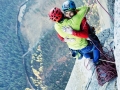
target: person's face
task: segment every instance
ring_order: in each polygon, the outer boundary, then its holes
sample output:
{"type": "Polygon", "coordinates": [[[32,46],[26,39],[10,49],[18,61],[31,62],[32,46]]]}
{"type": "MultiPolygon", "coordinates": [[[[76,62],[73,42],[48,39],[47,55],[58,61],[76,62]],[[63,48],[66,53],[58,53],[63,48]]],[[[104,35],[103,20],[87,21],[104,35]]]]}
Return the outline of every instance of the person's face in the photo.
{"type": "Polygon", "coordinates": [[[70,18],[72,18],[74,16],[74,12],[72,11],[68,11],[64,12],[65,17],[70,18]]]}

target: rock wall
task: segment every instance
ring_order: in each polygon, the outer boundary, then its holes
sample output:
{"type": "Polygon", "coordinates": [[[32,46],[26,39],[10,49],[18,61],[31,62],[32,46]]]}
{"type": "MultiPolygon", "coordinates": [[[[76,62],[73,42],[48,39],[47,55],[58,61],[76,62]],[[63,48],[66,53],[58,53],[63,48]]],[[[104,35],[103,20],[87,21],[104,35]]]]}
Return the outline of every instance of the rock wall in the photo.
{"type": "MultiPolygon", "coordinates": [[[[76,62],[73,69],[71,76],[68,83],[66,87],[66,90],[117,90],[118,87],[116,85],[117,81],[116,83],[116,78],[113,79],[109,82],[108,82],[102,86],[98,85],[97,79],[94,67],[90,70],[86,70],[85,66],[83,65],[85,61],[86,60],[80,61],[76,60],[76,62]],[[70,89],[71,88],[73,89],[70,89]]],[[[114,39],[113,32],[114,34],[113,27],[113,19],[112,21],[110,15],[112,15],[114,14],[110,11],[108,10],[113,10],[109,8],[115,8],[113,7],[114,1],[114,0],[113,1],[105,0],[100,0],[100,2],[97,2],[97,6],[100,18],[101,30],[101,31],[98,35],[99,38],[101,42],[104,47],[108,48],[109,51],[112,47],[113,49],[114,43],[114,39]],[[112,4],[109,4],[110,3],[112,4]]],[[[117,68],[119,67],[118,65],[117,68]]],[[[117,55],[119,55],[118,53],[117,55]]]]}
{"type": "Polygon", "coordinates": [[[118,74],[117,83],[118,86],[118,90],[120,90],[120,35],[119,37],[120,33],[120,29],[119,31],[120,27],[120,17],[119,19],[120,15],[120,0],[115,0],[115,5],[114,14],[115,12],[114,19],[114,36],[115,48],[114,52],[115,54],[115,58],[116,66],[118,74]]]}

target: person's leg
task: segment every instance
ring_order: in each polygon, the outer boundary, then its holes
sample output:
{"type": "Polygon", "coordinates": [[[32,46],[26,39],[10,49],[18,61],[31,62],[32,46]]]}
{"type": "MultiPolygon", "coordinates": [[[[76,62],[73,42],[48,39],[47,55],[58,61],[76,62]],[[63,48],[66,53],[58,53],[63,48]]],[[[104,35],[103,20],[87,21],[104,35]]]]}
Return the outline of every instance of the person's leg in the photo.
{"type": "Polygon", "coordinates": [[[84,48],[80,50],[83,55],[85,58],[89,58],[92,59],[93,57],[93,53],[91,52],[93,48],[93,46],[94,45],[90,44],[84,48]]]}
{"type": "Polygon", "coordinates": [[[100,54],[99,50],[96,48],[94,48],[93,51],[93,60],[94,64],[97,64],[99,62],[100,54]]]}
{"type": "Polygon", "coordinates": [[[93,53],[92,52],[90,53],[85,53],[82,55],[86,58],[94,59],[93,58],[93,53]]]}
{"type": "Polygon", "coordinates": [[[95,42],[93,46],[94,46],[93,51],[92,49],[93,55],[93,62],[96,66],[99,62],[100,56],[100,53],[99,48],[100,50],[99,46],[100,47],[98,42],[95,42]]]}
{"type": "Polygon", "coordinates": [[[95,47],[99,45],[97,43],[94,45],[90,43],[88,46],[83,49],[81,51],[83,54],[84,57],[86,57],[86,58],[93,58],[93,62],[94,62],[94,64],[97,64],[99,60],[100,57],[100,53],[99,50],[95,47]],[[95,45],[97,45],[95,46],[95,45]],[[91,53],[92,53],[92,54],[91,53]],[[91,55],[90,55],[91,54],[91,55]],[[93,55],[92,55],[93,54],[93,55]]]}

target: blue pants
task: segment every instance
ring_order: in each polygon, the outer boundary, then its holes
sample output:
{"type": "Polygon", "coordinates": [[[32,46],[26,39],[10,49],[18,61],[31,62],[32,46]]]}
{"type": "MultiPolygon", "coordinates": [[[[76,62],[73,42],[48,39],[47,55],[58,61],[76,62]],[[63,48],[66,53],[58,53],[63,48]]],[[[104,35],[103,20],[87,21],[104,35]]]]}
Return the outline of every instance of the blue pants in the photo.
{"type": "Polygon", "coordinates": [[[83,54],[84,57],[93,59],[93,62],[96,63],[99,61],[99,58],[100,58],[100,53],[99,50],[95,47],[99,45],[96,43],[94,46],[92,43],[89,43],[87,46],[79,51],[83,54]],[[96,45],[96,46],[95,45],[96,45]]]}

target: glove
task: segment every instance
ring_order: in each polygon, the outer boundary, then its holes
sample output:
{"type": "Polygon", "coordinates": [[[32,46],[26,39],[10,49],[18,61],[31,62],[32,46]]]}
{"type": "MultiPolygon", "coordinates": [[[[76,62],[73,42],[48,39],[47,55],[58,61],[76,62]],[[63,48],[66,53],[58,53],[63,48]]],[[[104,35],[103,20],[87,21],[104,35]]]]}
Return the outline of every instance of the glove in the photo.
{"type": "Polygon", "coordinates": [[[76,51],[72,52],[73,59],[74,58],[78,59],[76,60],[81,60],[83,56],[80,52],[77,52],[76,51]]]}
{"type": "Polygon", "coordinates": [[[78,54],[74,57],[78,60],[81,60],[83,57],[83,55],[79,53],[76,53],[78,54]]]}
{"type": "Polygon", "coordinates": [[[76,40],[73,38],[64,38],[64,42],[74,42],[76,40]]]}
{"type": "Polygon", "coordinates": [[[63,31],[69,34],[73,34],[72,33],[73,30],[71,26],[65,26],[61,29],[63,29],[63,31]]]}
{"type": "Polygon", "coordinates": [[[91,41],[90,37],[89,39],[88,37],[87,40],[91,41]]]}

